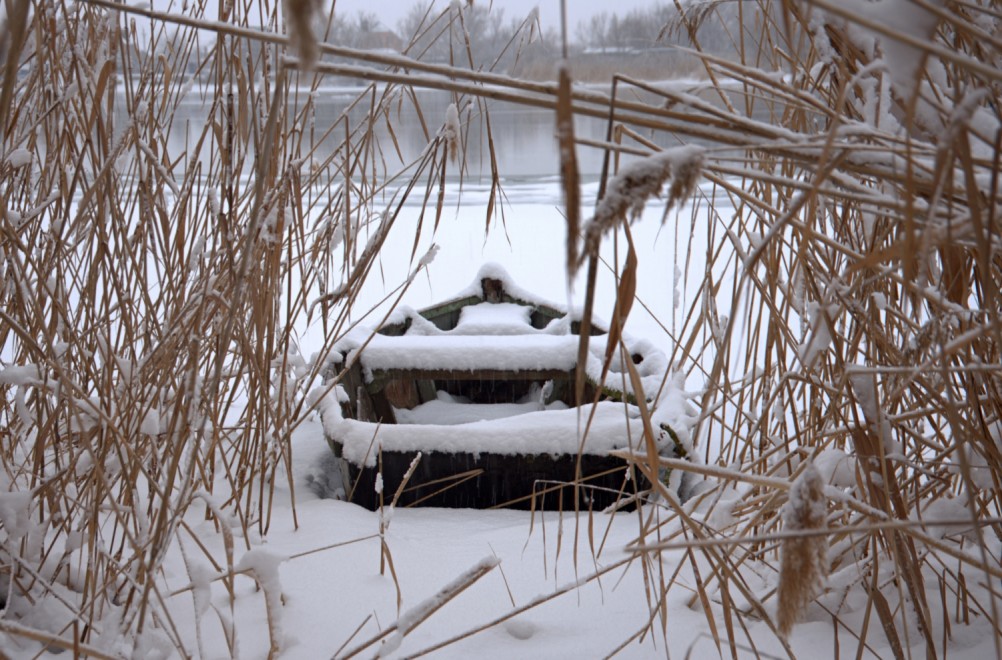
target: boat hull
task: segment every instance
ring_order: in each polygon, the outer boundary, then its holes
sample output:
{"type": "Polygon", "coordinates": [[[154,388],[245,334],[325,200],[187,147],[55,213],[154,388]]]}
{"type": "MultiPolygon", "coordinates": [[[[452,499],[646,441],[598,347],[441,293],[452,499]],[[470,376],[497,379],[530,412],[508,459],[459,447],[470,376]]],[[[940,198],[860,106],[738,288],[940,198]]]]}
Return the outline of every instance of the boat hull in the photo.
{"type": "MultiPolygon", "coordinates": [[[[643,490],[647,488],[646,482],[640,480],[637,472],[616,456],[580,455],[580,480],[574,480],[578,470],[578,457],[570,455],[535,455],[513,454],[424,452],[399,496],[397,506],[423,506],[453,508],[505,508],[543,510],[601,510],[627,499],[636,493],[638,483],[643,490]]],[[[343,458],[339,460],[345,497],[350,501],[372,510],[391,503],[417,454],[409,451],[383,451],[376,467],[359,466],[343,458]],[[382,490],[378,492],[376,486],[380,473],[382,490]]],[[[340,443],[332,439],[332,448],[337,456],[342,456],[340,443]]]]}

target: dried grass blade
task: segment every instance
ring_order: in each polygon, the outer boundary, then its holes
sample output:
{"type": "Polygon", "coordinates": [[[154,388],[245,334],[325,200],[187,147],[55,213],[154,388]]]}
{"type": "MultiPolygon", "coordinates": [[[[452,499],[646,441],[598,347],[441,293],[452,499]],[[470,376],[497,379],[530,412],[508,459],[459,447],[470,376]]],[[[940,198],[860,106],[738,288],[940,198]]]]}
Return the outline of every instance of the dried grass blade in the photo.
{"type": "MultiPolygon", "coordinates": [[[[620,340],[623,336],[623,329],[636,297],[638,261],[631,233],[629,227],[625,225],[625,233],[628,245],[626,261],[620,278],[613,310],[613,319],[608,335],[607,344],[603,367],[603,373],[599,383],[604,383],[605,377],[611,364],[615,352],[620,349],[620,340]]],[[[630,360],[630,356],[626,355],[623,360],[630,360]]]]}
{"type": "Polygon", "coordinates": [[[587,364],[589,353],[589,343],[597,277],[598,258],[594,256],[589,256],[584,307],[579,327],[579,341],[575,374],[575,404],[580,407],[585,404],[584,396],[587,373],[587,364]]]}
{"type": "Polygon", "coordinates": [[[2,40],[4,67],[3,87],[0,91],[0,127],[6,135],[8,131],[7,123],[10,117],[10,108],[17,79],[17,74],[20,61],[21,51],[27,37],[27,20],[30,12],[31,0],[15,0],[6,4],[7,12],[2,40]]]}
{"type": "Polygon", "coordinates": [[[876,610],[889,644],[895,660],[905,660],[906,656],[904,652],[902,643],[898,634],[897,627],[894,617],[889,604],[886,598],[881,592],[878,587],[869,583],[865,584],[870,601],[876,610]]]}

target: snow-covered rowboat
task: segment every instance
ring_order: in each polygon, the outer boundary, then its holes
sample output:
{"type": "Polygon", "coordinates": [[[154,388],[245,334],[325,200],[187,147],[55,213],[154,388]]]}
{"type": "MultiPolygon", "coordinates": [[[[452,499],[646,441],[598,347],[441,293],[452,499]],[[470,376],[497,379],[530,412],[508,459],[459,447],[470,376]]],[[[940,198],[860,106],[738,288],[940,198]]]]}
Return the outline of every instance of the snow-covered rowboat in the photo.
{"type": "MultiPolygon", "coordinates": [[[[397,506],[575,508],[603,508],[647,485],[628,469],[624,459],[608,455],[611,449],[642,448],[642,422],[625,365],[614,356],[604,382],[600,384],[608,334],[600,327],[592,327],[586,371],[585,405],[576,408],[575,389],[580,325],[574,316],[518,287],[501,267],[490,263],[481,269],[473,285],[448,301],[419,312],[400,307],[377,332],[356,332],[339,342],[328,374],[338,382],[320,406],[326,436],[337,458],[345,497],[371,510],[398,497],[397,506]]],[[[678,383],[668,377],[667,357],[650,342],[624,338],[629,360],[640,376],[644,399],[651,403],[660,453],[670,456],[685,456],[691,414],[678,383]]]]}

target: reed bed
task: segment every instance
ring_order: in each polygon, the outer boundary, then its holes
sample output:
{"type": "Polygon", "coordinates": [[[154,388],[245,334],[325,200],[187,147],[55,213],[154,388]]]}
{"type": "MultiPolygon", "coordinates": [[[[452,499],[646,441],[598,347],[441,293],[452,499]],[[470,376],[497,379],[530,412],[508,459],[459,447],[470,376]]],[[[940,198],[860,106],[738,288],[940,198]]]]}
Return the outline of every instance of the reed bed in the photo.
{"type": "MultiPolygon", "coordinates": [[[[708,148],[702,176],[732,199],[734,215],[712,218],[708,233],[704,272],[686,273],[702,281],[703,292],[678,327],[675,359],[703,382],[696,435],[705,461],[727,468],[713,471],[707,490],[674,512],[685,521],[667,525],[671,538],[695,537],[705,566],[700,594],[714,637],[723,655],[756,646],[742,619],[776,621],[776,634],[784,640],[796,619],[826,617],[851,635],[853,655],[877,636],[898,657],[947,655],[954,613],[973,605],[999,636],[1000,434],[998,293],[1000,280],[997,178],[1000,164],[997,74],[982,64],[998,60],[997,40],[984,41],[985,5],[955,5],[943,10],[921,3],[910,4],[904,27],[879,10],[850,12],[825,2],[760,4],[745,18],[744,57],[736,63],[703,56],[715,97],[662,93],[670,107],[688,109],[694,124],[713,123],[748,136],[736,155],[708,148]],[[866,592],[863,622],[844,599],[854,588],[866,592]],[[748,586],[764,574],[766,587],[755,592],[748,586]],[[714,538],[728,543],[727,555],[715,551],[714,538]],[[769,119],[758,122],[755,109],[765,107],[769,119]],[[889,520],[908,523],[888,530],[889,520]],[[977,594],[962,585],[980,583],[977,594]]],[[[712,4],[668,29],[691,30],[697,20],[712,20],[712,4]]],[[[657,475],[654,456],[636,457],[648,475],[657,475]]],[[[663,540],[637,549],[645,556],[666,544],[663,540]]],[[[678,470],[700,470],[672,460],[678,470]]]]}
{"type": "MultiPolygon", "coordinates": [[[[572,69],[553,84],[516,79],[472,59],[459,3],[431,13],[415,39],[451,39],[456,61],[424,63],[421,51],[392,55],[323,44],[312,3],[240,3],[162,12],[97,0],[74,4],[12,0],[3,35],[0,275],[0,583],[5,610],[0,635],[100,657],[158,648],[190,653],[174,623],[160,568],[174,545],[212,565],[231,593],[234,574],[252,573],[265,592],[270,622],[282,608],[266,557],[234,562],[235,546],[268,534],[277,482],[295,497],[290,437],[311,409],[329,347],[361,316],[353,303],[406,199],[416,197],[423,220],[439,228],[445,189],[464,177],[471,118],[484,122],[492,184],[485,225],[491,229],[502,193],[490,133],[491,100],[549,108],[560,118],[567,200],[581,199],[571,145],[607,155],[601,197],[568,211],[567,271],[587,264],[587,316],[596,278],[615,277],[621,296],[611,315],[617,329],[632,307],[636,263],[601,265],[596,244],[627,233],[639,206],[674,205],[706,254],[686,252],[682,277],[702,284],[680,319],[664,320],[676,369],[693,390],[692,460],[658,457],[648,415],[646,451],[624,455],[654,486],[639,513],[634,559],[648,571],[649,621],[622,642],[671,633],[666,604],[684,569],[721,656],[757,651],[750,624],[766,623],[792,658],[787,637],[800,618],[827,618],[859,654],[878,642],[899,657],[947,655],[951,628],[980,618],[1001,638],[1002,438],[999,68],[998,13],[990,3],[910,4],[916,18],[901,26],[875,10],[852,12],[824,1],[742,3],[734,36],[738,59],[719,59],[694,47],[708,82],[696,93],[616,75],[608,92],[574,86],[572,69]],[[316,122],[316,90],[334,75],[367,82],[353,102],[328,126],[316,122]],[[415,106],[429,143],[416,159],[404,160],[392,124],[402,105],[415,106]],[[446,118],[422,115],[417,89],[445,89],[455,100],[446,118]],[[216,522],[227,552],[215,558],[189,524],[193,514],[216,522]],[[608,120],[604,143],[574,137],[574,116],[608,120]],[[328,342],[311,356],[301,352],[297,327],[320,323],[328,342]],[[691,475],[686,502],[660,480],[666,466],[691,475]],[[198,121],[175,123],[188,99],[208,109],[198,121]],[[638,176],[638,163],[657,164],[656,180],[638,176]],[[851,592],[866,594],[862,610],[846,605],[851,592]],[[731,199],[725,216],[712,205],[718,195],[731,199]],[[180,149],[168,138],[187,132],[180,149]]],[[[695,34],[700,21],[716,20],[715,3],[686,7],[662,35],[695,34]]],[[[494,566],[485,564],[453,585],[456,594],[494,566]]],[[[429,263],[415,240],[410,280],[429,263]]],[[[270,655],[282,651],[275,631],[270,655]]]]}
{"type": "MultiPolygon", "coordinates": [[[[414,186],[431,191],[444,186],[456,140],[429,126],[429,145],[414,162],[397,158],[390,112],[417,99],[369,84],[330,126],[316,122],[316,93],[322,75],[292,70],[282,62],[286,52],[308,57],[318,48],[300,21],[291,45],[273,29],[284,22],[282,6],[269,2],[220,7],[218,17],[199,3],[184,13],[124,13],[113,3],[23,3],[7,16],[2,104],[3,300],[0,310],[2,425],[2,594],[8,634],[87,654],[124,646],[185,649],[171,616],[159,571],[168,549],[180,543],[233,581],[233,546],[268,533],[276,482],[292,487],[290,437],[315,402],[306,395],[324,367],[328,345],[304,356],[297,340],[305,318],[314,319],[332,343],[354,321],[351,303],[414,186]],[[225,565],[209,554],[184,517],[195,510],[217,523],[228,549],[225,565]],[[51,613],[32,615],[38,601],[56,603],[51,613]],[[206,111],[193,119],[181,110],[188,104],[206,111]]],[[[442,201],[425,197],[428,222],[437,221],[442,201]]],[[[311,5],[289,9],[310,27],[314,18],[311,5]]]]}

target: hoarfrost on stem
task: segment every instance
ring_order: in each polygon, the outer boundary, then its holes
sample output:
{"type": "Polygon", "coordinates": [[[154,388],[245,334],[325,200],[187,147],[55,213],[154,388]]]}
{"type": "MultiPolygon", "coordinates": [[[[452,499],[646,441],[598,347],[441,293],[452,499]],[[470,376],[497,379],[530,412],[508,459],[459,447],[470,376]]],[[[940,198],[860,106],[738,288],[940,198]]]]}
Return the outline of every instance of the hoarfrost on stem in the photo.
{"type": "Polygon", "coordinates": [[[825,306],[813,301],[806,304],[811,329],[807,338],[798,348],[798,353],[803,365],[808,368],[812,368],[815,362],[820,355],[828,350],[833,340],[831,327],[834,323],[840,311],[837,304],[825,306]]]}

